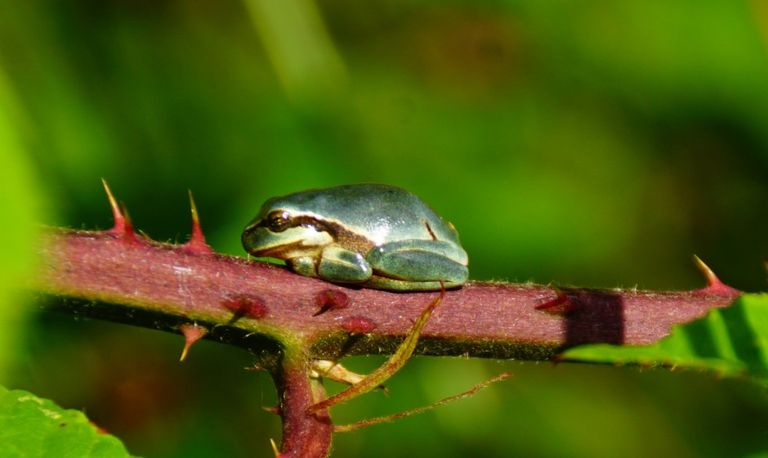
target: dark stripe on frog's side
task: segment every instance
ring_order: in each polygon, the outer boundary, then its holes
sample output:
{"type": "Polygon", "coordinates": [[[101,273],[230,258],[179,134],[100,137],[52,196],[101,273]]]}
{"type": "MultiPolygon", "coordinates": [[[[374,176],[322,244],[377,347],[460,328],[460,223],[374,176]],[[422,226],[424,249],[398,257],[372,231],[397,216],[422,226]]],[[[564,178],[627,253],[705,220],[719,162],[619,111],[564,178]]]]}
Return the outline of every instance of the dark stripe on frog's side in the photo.
{"type": "Polygon", "coordinates": [[[429,234],[432,238],[432,240],[437,240],[437,238],[428,221],[424,220],[424,224],[429,234]]]}
{"type": "MultiPolygon", "coordinates": [[[[316,231],[329,233],[334,240],[340,245],[350,250],[359,252],[364,254],[374,247],[373,243],[367,238],[345,228],[345,226],[333,221],[321,219],[307,215],[291,216],[285,228],[291,228],[301,226],[308,226],[313,227],[316,231]]],[[[262,220],[254,227],[263,227],[269,229],[269,225],[266,221],[262,220]]]]}

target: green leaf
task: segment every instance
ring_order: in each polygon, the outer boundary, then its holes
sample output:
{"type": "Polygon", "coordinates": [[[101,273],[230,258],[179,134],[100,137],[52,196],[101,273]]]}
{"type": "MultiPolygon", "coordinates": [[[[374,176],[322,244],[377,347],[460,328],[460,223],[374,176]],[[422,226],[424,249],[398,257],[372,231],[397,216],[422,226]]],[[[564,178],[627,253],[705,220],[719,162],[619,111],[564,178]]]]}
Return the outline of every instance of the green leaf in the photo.
{"type": "Polygon", "coordinates": [[[606,344],[586,345],[567,350],[563,355],[563,360],[673,367],[711,370],[723,376],[747,376],[768,386],[768,294],[758,294],[745,294],[727,308],[713,310],[706,317],[686,324],[673,327],[671,334],[655,344],[644,346],[617,346],[606,344]]]}
{"type": "Polygon", "coordinates": [[[113,436],[100,432],[80,411],[63,409],[51,401],[40,398],[28,392],[20,390],[9,390],[0,386],[0,443],[2,447],[1,456],[6,457],[22,457],[26,458],[41,457],[126,457],[130,456],[121,442],[113,436]]]}

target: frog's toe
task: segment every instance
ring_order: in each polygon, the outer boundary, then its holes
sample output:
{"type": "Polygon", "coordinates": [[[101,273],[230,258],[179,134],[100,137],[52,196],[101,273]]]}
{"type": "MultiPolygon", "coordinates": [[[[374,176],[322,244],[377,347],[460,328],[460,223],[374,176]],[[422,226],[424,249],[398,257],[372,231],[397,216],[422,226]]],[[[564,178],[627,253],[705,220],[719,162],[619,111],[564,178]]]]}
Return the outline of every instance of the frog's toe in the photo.
{"type": "Polygon", "coordinates": [[[437,291],[442,288],[449,289],[461,287],[466,281],[457,282],[447,281],[407,281],[376,275],[375,274],[365,283],[365,287],[393,291],[437,291]]]}

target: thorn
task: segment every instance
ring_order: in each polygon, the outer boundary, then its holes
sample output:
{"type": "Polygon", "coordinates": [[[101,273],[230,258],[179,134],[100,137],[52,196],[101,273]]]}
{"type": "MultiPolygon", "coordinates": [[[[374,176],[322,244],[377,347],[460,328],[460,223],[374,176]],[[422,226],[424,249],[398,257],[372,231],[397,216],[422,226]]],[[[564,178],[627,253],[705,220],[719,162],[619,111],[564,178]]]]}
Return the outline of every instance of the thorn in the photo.
{"type": "Polygon", "coordinates": [[[346,317],[340,324],[340,327],[345,331],[351,334],[366,334],[372,332],[377,326],[375,322],[365,317],[357,316],[346,317]]]}
{"type": "Polygon", "coordinates": [[[102,177],[102,183],[108,199],[112,212],[113,216],[114,224],[113,228],[109,231],[117,234],[121,234],[125,232],[125,219],[117,202],[106,180],[102,177]]]}
{"type": "Polygon", "coordinates": [[[314,300],[315,305],[319,307],[318,311],[312,315],[314,316],[318,316],[330,310],[341,309],[348,307],[350,301],[348,295],[341,291],[336,289],[324,289],[315,295],[314,300]]]}
{"type": "Polygon", "coordinates": [[[124,241],[133,242],[138,242],[139,240],[134,231],[132,220],[128,211],[124,204],[120,205],[121,210],[121,214],[123,218],[122,229],[116,228],[116,232],[122,235],[124,241]]]}
{"type": "Polygon", "coordinates": [[[266,406],[262,406],[262,410],[263,410],[268,413],[276,415],[280,415],[280,411],[281,413],[280,407],[276,406],[272,407],[266,406]]]}
{"type": "Polygon", "coordinates": [[[200,223],[199,214],[191,190],[188,190],[192,222],[192,229],[190,239],[184,246],[188,252],[199,254],[212,254],[213,252],[212,248],[207,244],[200,223]]]}
{"type": "Polygon", "coordinates": [[[709,266],[705,264],[701,258],[694,254],[693,259],[695,265],[705,277],[708,285],[698,290],[699,292],[729,294],[738,294],[739,291],[727,285],[720,280],[709,266]]]}
{"type": "Polygon", "coordinates": [[[550,286],[556,294],[555,298],[535,306],[535,310],[540,310],[553,315],[565,315],[571,312],[578,310],[579,306],[562,290],[555,286],[550,286]]]}
{"type": "Polygon", "coordinates": [[[281,454],[278,448],[274,439],[270,438],[271,447],[275,457],[278,458],[282,455],[281,454]]]}
{"type": "Polygon", "coordinates": [[[193,324],[184,324],[179,327],[179,329],[185,337],[185,344],[180,356],[179,361],[182,362],[185,360],[192,345],[204,337],[208,332],[207,328],[193,324]]]}
{"type": "Polygon", "coordinates": [[[233,313],[232,317],[228,324],[231,325],[241,318],[245,317],[258,320],[263,318],[268,315],[269,310],[261,297],[253,295],[242,294],[236,295],[227,295],[224,300],[220,302],[220,305],[233,313]]]}
{"type": "Polygon", "coordinates": [[[694,254],[693,259],[695,265],[705,277],[709,286],[720,284],[721,282],[709,266],[706,265],[701,258],[694,254]]]}

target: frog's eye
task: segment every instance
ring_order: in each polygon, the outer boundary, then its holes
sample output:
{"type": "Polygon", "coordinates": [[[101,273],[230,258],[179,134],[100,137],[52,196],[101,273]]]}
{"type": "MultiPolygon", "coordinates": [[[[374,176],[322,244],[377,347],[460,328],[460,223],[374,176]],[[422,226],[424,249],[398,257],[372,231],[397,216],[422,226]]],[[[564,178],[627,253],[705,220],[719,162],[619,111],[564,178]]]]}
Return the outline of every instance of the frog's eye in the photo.
{"type": "Polygon", "coordinates": [[[288,213],[284,211],[274,211],[267,215],[265,219],[266,224],[269,229],[274,232],[281,232],[288,228],[290,219],[288,213]]]}

